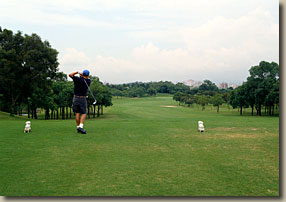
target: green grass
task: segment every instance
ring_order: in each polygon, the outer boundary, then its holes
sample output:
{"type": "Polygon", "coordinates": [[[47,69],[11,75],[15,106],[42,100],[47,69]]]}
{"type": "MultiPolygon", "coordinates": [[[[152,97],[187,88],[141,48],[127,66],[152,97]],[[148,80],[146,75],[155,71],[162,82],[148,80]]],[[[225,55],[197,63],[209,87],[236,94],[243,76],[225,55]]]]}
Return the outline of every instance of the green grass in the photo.
{"type": "Polygon", "coordinates": [[[216,113],[216,108],[208,106],[204,112],[199,107],[180,107],[169,97],[155,97],[151,98],[131,98],[113,99],[114,106],[105,109],[105,115],[98,119],[87,120],[84,127],[87,131],[87,136],[76,133],[75,120],[32,120],[32,134],[23,134],[25,119],[10,117],[6,114],[0,112],[0,125],[1,129],[0,142],[0,195],[9,196],[279,196],[279,117],[240,116],[238,111],[222,107],[220,113],[216,113]],[[206,132],[201,135],[197,130],[197,122],[200,120],[204,121],[206,132]],[[177,107],[163,107],[172,105],[177,107]]]}

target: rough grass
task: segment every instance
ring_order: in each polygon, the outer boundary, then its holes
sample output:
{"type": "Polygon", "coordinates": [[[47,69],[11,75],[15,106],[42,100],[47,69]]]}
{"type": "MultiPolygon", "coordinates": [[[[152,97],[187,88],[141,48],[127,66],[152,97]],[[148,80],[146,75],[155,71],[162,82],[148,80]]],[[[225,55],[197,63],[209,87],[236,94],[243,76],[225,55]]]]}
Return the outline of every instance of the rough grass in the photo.
{"type": "Polygon", "coordinates": [[[74,120],[32,120],[32,133],[24,134],[25,119],[11,118],[6,114],[0,113],[0,125],[1,129],[0,142],[0,195],[9,196],[279,196],[279,117],[261,117],[241,116],[235,111],[222,106],[220,114],[216,112],[216,108],[208,106],[204,112],[196,106],[190,108],[179,106],[169,97],[155,97],[149,98],[130,99],[126,98],[113,100],[114,106],[105,109],[105,115],[99,119],[87,120],[85,125],[88,135],[80,135],[76,133],[74,120]],[[197,132],[197,122],[200,120],[204,121],[206,132],[202,133],[197,132]],[[176,107],[160,107],[162,106],[178,106],[176,107]]]}

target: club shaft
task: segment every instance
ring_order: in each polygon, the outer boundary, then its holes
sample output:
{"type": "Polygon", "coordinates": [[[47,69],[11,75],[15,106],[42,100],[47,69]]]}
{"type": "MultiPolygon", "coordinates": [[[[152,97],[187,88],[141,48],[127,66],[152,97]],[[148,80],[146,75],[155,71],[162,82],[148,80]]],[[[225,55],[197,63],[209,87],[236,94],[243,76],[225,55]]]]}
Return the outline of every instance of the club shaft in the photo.
{"type": "Polygon", "coordinates": [[[86,81],[85,82],[85,78],[84,81],[86,84],[91,94],[95,101],[96,101],[96,100],[93,94],[86,81]]]}

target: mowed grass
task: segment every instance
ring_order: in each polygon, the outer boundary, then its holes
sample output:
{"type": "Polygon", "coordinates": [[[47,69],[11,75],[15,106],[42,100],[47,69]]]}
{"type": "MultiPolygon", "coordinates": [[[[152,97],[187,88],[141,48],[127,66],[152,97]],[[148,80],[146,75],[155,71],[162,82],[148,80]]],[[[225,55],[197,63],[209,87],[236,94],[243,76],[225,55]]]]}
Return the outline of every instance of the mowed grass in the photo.
{"type": "Polygon", "coordinates": [[[204,112],[199,107],[181,107],[169,97],[161,97],[130,99],[132,98],[113,99],[114,106],[105,109],[105,115],[98,119],[87,120],[84,127],[87,131],[87,136],[76,133],[75,120],[32,120],[32,134],[23,134],[25,119],[17,118],[12,118],[2,113],[0,117],[1,134],[0,139],[0,195],[9,196],[279,196],[279,117],[240,116],[238,112],[225,106],[217,113],[216,108],[208,106],[204,112]],[[197,132],[197,122],[200,120],[204,121],[206,132],[202,133],[197,132]]]}

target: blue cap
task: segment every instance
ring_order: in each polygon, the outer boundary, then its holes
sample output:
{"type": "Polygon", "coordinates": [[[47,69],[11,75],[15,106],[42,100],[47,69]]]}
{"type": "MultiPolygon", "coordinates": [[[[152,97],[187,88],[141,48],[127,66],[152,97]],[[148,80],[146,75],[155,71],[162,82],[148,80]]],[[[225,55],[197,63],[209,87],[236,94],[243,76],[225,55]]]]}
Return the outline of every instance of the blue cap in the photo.
{"type": "Polygon", "coordinates": [[[83,76],[89,76],[90,72],[88,70],[84,70],[83,72],[83,76]]]}

